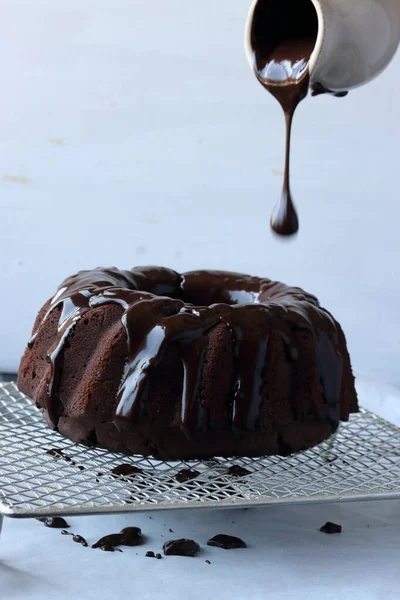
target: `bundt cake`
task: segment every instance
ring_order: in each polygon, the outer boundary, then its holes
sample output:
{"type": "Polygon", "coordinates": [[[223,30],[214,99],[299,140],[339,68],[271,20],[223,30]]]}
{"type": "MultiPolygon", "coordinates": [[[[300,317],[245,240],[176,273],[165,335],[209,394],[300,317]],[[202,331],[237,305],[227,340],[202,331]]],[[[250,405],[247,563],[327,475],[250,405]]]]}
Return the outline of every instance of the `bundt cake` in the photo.
{"type": "Polygon", "coordinates": [[[181,275],[167,268],[141,267],[129,271],[112,268],[79,272],[64,281],[53,298],[43,306],[34,324],[33,333],[21,362],[18,378],[19,389],[34,400],[50,426],[75,442],[97,445],[113,451],[142,454],[164,459],[181,459],[232,456],[286,455],[312,446],[327,438],[350,413],[358,410],[354,381],[344,335],[340,326],[326,310],[320,307],[317,299],[303,290],[265,279],[222,271],[193,271],[181,275]]]}

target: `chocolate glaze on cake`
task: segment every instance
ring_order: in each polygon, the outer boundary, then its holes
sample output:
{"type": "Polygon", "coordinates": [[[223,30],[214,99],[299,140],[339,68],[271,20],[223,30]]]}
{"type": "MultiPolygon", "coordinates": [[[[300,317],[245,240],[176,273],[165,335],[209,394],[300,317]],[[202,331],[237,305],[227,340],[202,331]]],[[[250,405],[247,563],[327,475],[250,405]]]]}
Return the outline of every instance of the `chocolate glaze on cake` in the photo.
{"type": "Polygon", "coordinates": [[[96,444],[114,451],[152,455],[165,459],[222,456],[252,456],[292,452],[312,446],[329,436],[357,407],[356,392],[344,335],[340,326],[311,293],[266,279],[222,271],[195,271],[180,275],[172,270],[156,267],[143,267],[124,272],[114,268],[83,271],[65,280],[55,295],[41,310],[35,323],[32,336],[21,362],[18,378],[19,389],[34,399],[50,425],[74,441],[96,444]]]}

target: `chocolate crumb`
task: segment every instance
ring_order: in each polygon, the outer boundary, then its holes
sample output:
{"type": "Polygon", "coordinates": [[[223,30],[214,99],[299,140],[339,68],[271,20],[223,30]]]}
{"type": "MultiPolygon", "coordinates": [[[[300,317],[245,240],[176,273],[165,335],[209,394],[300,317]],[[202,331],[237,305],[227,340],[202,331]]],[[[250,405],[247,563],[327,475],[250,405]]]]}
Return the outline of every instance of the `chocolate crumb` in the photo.
{"type": "Polygon", "coordinates": [[[238,465],[232,465],[228,470],[228,474],[237,477],[243,477],[251,474],[251,472],[244,468],[238,465]]]}
{"type": "Polygon", "coordinates": [[[114,475],[121,476],[130,476],[135,475],[139,473],[142,473],[142,469],[139,468],[127,463],[123,463],[118,466],[113,468],[110,472],[114,475]]]}
{"type": "Polygon", "coordinates": [[[155,556],[156,559],[162,559],[162,555],[159,553],[158,552],[155,556]]]}
{"type": "Polygon", "coordinates": [[[210,564],[212,563],[208,560],[206,560],[204,561],[208,564],[210,564]]]}
{"type": "Polygon", "coordinates": [[[201,474],[198,471],[189,469],[181,469],[175,476],[176,481],[180,483],[184,483],[193,479],[199,476],[201,474]]]}
{"type": "Polygon", "coordinates": [[[337,460],[338,458],[338,456],[336,455],[332,457],[326,458],[326,462],[329,464],[330,464],[337,460]]]}
{"type": "Polygon", "coordinates": [[[332,522],[327,522],[322,526],[319,531],[322,532],[329,534],[341,533],[342,529],[342,526],[334,523],[332,522]]]}
{"type": "Polygon", "coordinates": [[[219,534],[208,540],[207,545],[216,547],[228,550],[230,549],[243,548],[247,547],[244,541],[237,537],[224,534],[219,534]]]}
{"type": "Polygon", "coordinates": [[[48,518],[43,518],[37,519],[44,523],[45,527],[52,528],[67,528],[71,526],[66,522],[66,520],[61,517],[46,517],[48,518]]]}
{"type": "Polygon", "coordinates": [[[164,543],[163,547],[163,551],[165,555],[171,555],[193,557],[197,555],[200,550],[199,544],[193,540],[187,539],[170,540],[164,543]]]}
{"type": "Polygon", "coordinates": [[[53,448],[47,450],[46,453],[47,454],[54,457],[54,458],[58,459],[60,458],[73,465],[77,464],[72,459],[70,456],[64,454],[62,449],[60,448],[53,448]]]}

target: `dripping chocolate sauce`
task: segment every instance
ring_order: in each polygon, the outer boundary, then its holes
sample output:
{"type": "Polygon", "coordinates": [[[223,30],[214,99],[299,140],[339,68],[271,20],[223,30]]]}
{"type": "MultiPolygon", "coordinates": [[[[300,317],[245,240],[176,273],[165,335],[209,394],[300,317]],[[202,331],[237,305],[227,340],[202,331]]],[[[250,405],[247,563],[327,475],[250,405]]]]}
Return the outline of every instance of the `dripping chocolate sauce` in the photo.
{"type": "MultiPolygon", "coordinates": [[[[67,279],[56,294],[42,323],[52,311],[59,310],[58,333],[49,355],[51,375],[47,402],[50,420],[57,428],[61,405],[56,383],[60,378],[64,353],[69,337],[82,318],[98,306],[118,304],[121,308],[121,324],[125,328],[128,347],[126,366],[117,396],[117,401],[113,421],[118,428],[129,427],[131,422],[140,423],[146,418],[148,392],[154,372],[171,346],[179,349],[182,365],[182,389],[180,427],[187,437],[196,431],[208,429],[207,415],[201,401],[199,385],[210,331],[218,324],[225,323],[232,335],[234,361],[230,397],[229,427],[237,430],[250,429],[257,430],[262,399],[263,365],[267,362],[270,324],[279,332],[290,360],[295,360],[298,352],[297,331],[306,330],[313,334],[320,382],[324,395],[324,416],[336,427],[339,421],[342,358],[338,350],[338,331],[336,323],[330,315],[320,307],[317,299],[303,290],[265,279],[211,271],[195,271],[182,275],[167,269],[149,267],[127,271],[112,269],[98,269],[79,273],[67,279]],[[165,296],[157,296],[153,293],[160,289],[160,281],[165,296]]],[[[59,457],[58,448],[49,452],[59,457]]],[[[37,330],[30,343],[35,344],[37,330]]]]}
{"type": "MultiPolygon", "coordinates": [[[[292,196],[290,182],[290,168],[291,136],[293,117],[300,102],[307,96],[310,83],[309,68],[310,58],[316,43],[318,31],[318,20],[315,8],[310,0],[259,0],[254,12],[251,39],[255,74],[260,83],[277,99],[283,109],[286,127],[284,182],[281,197],[271,216],[271,228],[277,235],[288,236],[296,234],[299,228],[299,220],[292,196]]],[[[330,93],[337,97],[344,97],[348,92],[333,92],[315,82],[312,86],[312,95],[330,93]]]]}

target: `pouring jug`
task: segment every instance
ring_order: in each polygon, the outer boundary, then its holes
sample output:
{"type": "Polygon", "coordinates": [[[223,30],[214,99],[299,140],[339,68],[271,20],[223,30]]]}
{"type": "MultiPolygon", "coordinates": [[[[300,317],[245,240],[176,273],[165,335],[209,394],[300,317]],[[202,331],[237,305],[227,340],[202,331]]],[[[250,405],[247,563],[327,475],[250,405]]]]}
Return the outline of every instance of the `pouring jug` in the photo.
{"type": "MultiPolygon", "coordinates": [[[[384,70],[396,52],[400,39],[400,0],[297,0],[306,4],[313,4],[317,21],[317,28],[315,44],[309,63],[310,85],[318,85],[332,92],[339,93],[357,87],[370,81],[384,70]]],[[[253,69],[254,54],[252,46],[252,32],[256,19],[262,19],[266,22],[268,18],[269,7],[281,0],[254,0],[250,8],[245,30],[245,52],[251,68],[253,69]],[[257,9],[262,2],[264,6],[262,12],[257,9]]],[[[257,27],[262,30],[263,24],[258,22],[257,27]]]]}

